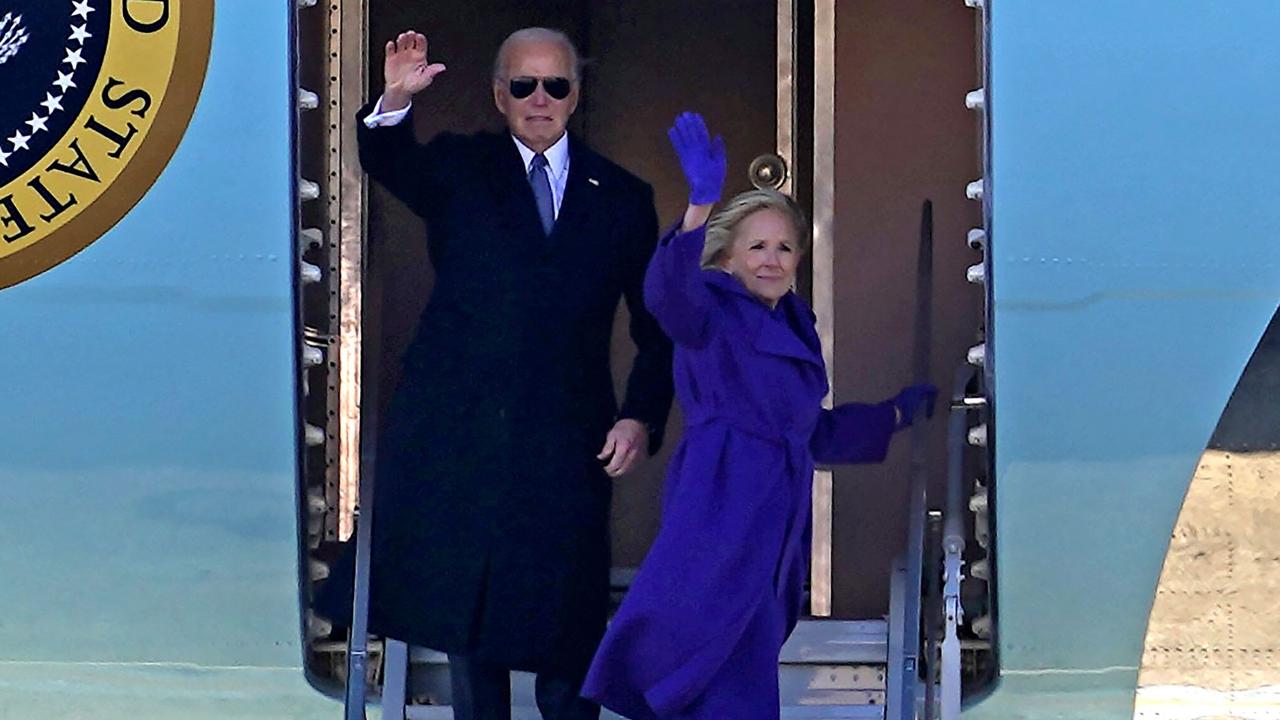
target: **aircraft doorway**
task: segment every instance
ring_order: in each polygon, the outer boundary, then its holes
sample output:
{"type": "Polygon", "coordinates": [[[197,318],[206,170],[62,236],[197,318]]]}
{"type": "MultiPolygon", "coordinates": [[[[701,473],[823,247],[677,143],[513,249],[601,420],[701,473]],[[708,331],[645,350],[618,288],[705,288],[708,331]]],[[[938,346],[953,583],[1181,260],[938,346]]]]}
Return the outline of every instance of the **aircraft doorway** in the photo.
{"type": "MultiPolygon", "coordinates": [[[[545,4],[541,7],[501,0],[420,4],[370,0],[367,14],[357,18],[365,29],[369,100],[381,92],[381,47],[406,28],[427,34],[431,60],[449,67],[415,103],[415,131],[421,140],[443,131],[470,132],[502,128],[490,94],[493,54],[503,38],[516,28],[539,24],[564,30],[577,44],[586,63],[581,102],[569,126],[578,138],[653,185],[660,225],[675,221],[685,205],[684,181],[664,132],[678,112],[696,109],[726,141],[729,157],[727,195],[770,180],[759,169],[766,166],[813,216],[829,243],[826,253],[812,253],[800,271],[800,289],[828,319],[823,342],[833,348],[835,402],[884,399],[910,380],[913,265],[921,200],[935,201],[934,380],[946,394],[951,374],[982,336],[983,289],[965,281],[965,269],[983,258],[963,240],[970,229],[982,226],[982,206],[965,197],[965,185],[982,174],[982,123],[965,106],[965,95],[982,84],[975,14],[961,3],[939,4],[930,0],[869,0],[857,3],[719,0],[545,4]],[[768,159],[775,154],[784,162],[785,176],[768,159]]],[[[830,509],[815,516],[815,547],[827,569],[814,575],[811,615],[853,622],[815,629],[816,642],[860,643],[863,631],[884,656],[884,617],[889,605],[889,569],[905,538],[907,459],[904,441],[882,466],[839,470],[820,493],[830,509]]],[[[376,183],[369,184],[364,216],[361,445],[366,454],[376,446],[375,431],[399,380],[399,364],[434,282],[420,220],[376,183]]],[[[662,452],[615,485],[612,514],[613,563],[619,591],[643,558],[657,530],[663,472],[682,425],[674,407],[662,452]]],[[[312,672],[317,685],[342,686],[341,638],[313,639],[312,672]]],[[[625,306],[620,306],[614,332],[614,387],[620,394],[634,351],[628,338],[625,306]]],[[[929,452],[933,497],[941,497],[947,424],[933,423],[929,452]]],[[[857,704],[884,700],[883,673],[880,690],[861,688],[848,697],[857,704]]],[[[431,694],[448,683],[412,683],[427,701],[448,702],[431,694]]],[[[357,101],[344,99],[340,122],[349,122],[357,101]]],[[[420,653],[417,664],[441,663],[429,653],[420,653]]]]}

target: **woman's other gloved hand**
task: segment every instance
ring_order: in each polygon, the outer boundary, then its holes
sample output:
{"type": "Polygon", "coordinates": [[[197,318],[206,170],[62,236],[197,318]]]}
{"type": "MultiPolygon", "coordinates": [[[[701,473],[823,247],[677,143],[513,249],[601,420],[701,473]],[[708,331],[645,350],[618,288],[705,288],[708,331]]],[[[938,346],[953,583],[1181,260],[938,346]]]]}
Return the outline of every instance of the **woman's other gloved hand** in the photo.
{"type": "Polygon", "coordinates": [[[938,394],[938,388],[932,384],[922,383],[905,387],[891,400],[897,412],[898,428],[911,426],[918,413],[923,409],[926,418],[932,418],[934,407],[938,394]]]}

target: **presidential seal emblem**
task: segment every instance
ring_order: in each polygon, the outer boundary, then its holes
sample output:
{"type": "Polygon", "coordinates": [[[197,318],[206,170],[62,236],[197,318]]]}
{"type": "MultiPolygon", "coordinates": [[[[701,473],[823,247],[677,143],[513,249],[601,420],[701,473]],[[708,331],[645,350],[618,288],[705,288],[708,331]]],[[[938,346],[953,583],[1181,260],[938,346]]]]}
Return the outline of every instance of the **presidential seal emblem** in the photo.
{"type": "Polygon", "coordinates": [[[214,0],[0,0],[0,176],[0,289],[19,283],[64,261],[103,235],[146,193],[172,155],[187,126],[204,79],[210,49],[214,0]]]}

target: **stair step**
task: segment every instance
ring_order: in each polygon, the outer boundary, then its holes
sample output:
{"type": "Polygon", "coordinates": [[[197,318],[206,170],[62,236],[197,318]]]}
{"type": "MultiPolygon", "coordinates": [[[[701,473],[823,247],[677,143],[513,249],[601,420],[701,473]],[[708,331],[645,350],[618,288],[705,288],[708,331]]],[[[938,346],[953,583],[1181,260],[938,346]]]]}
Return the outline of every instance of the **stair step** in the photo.
{"type": "MultiPolygon", "coordinates": [[[[781,713],[782,720],[884,720],[884,707],[830,707],[784,706],[781,713]]],[[[406,720],[453,720],[452,707],[437,705],[429,706],[419,705],[406,708],[406,720]]],[[[541,716],[535,708],[514,708],[512,712],[512,720],[541,720],[541,716]]],[[[601,720],[624,720],[622,716],[606,711],[601,713],[601,720]]]]}
{"type": "MultiPolygon", "coordinates": [[[[826,707],[854,707],[883,705],[885,701],[886,679],[884,665],[821,665],[783,664],[779,670],[779,687],[781,700],[788,705],[826,707]]],[[[410,678],[410,689],[408,696],[422,702],[447,705],[451,700],[448,670],[446,665],[416,666],[410,678]]],[[[528,673],[518,672],[512,674],[512,705],[519,708],[531,708],[535,707],[534,676],[528,673]]]]}
{"type": "Polygon", "coordinates": [[[799,622],[794,632],[782,649],[779,663],[786,664],[883,664],[887,662],[888,631],[887,622],[881,619],[852,621],[807,619],[799,622]]]}
{"type": "MultiPolygon", "coordinates": [[[[887,623],[883,620],[845,621],[807,619],[801,621],[781,652],[779,672],[780,696],[784,705],[800,708],[813,707],[815,712],[828,713],[884,705],[886,687],[887,623]]],[[[436,706],[444,706],[451,702],[447,657],[444,653],[424,648],[410,648],[411,669],[408,696],[436,706]]],[[[512,673],[512,704],[519,709],[534,709],[534,679],[530,673],[512,673]]]]}
{"type": "MultiPolygon", "coordinates": [[[[795,630],[783,648],[780,658],[780,664],[884,664],[887,658],[887,621],[878,619],[853,621],[807,619],[799,622],[795,630]]],[[[422,647],[412,647],[410,653],[410,662],[416,665],[434,664],[447,665],[447,656],[443,653],[422,647]]]]}

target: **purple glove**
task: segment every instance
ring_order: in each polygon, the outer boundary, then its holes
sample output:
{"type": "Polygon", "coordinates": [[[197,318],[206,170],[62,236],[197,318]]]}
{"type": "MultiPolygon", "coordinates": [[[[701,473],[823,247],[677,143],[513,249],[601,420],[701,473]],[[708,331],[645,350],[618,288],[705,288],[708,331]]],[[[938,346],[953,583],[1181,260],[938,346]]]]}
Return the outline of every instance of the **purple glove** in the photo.
{"type": "Polygon", "coordinates": [[[923,408],[926,418],[932,418],[938,390],[934,385],[925,383],[908,386],[902,389],[892,400],[900,415],[899,428],[911,426],[917,413],[923,408]]]}
{"type": "Polygon", "coordinates": [[[691,205],[704,205],[714,203],[720,199],[727,171],[727,163],[723,138],[719,136],[712,140],[701,115],[686,111],[678,116],[667,134],[676,152],[690,188],[689,201],[691,205]]]}

